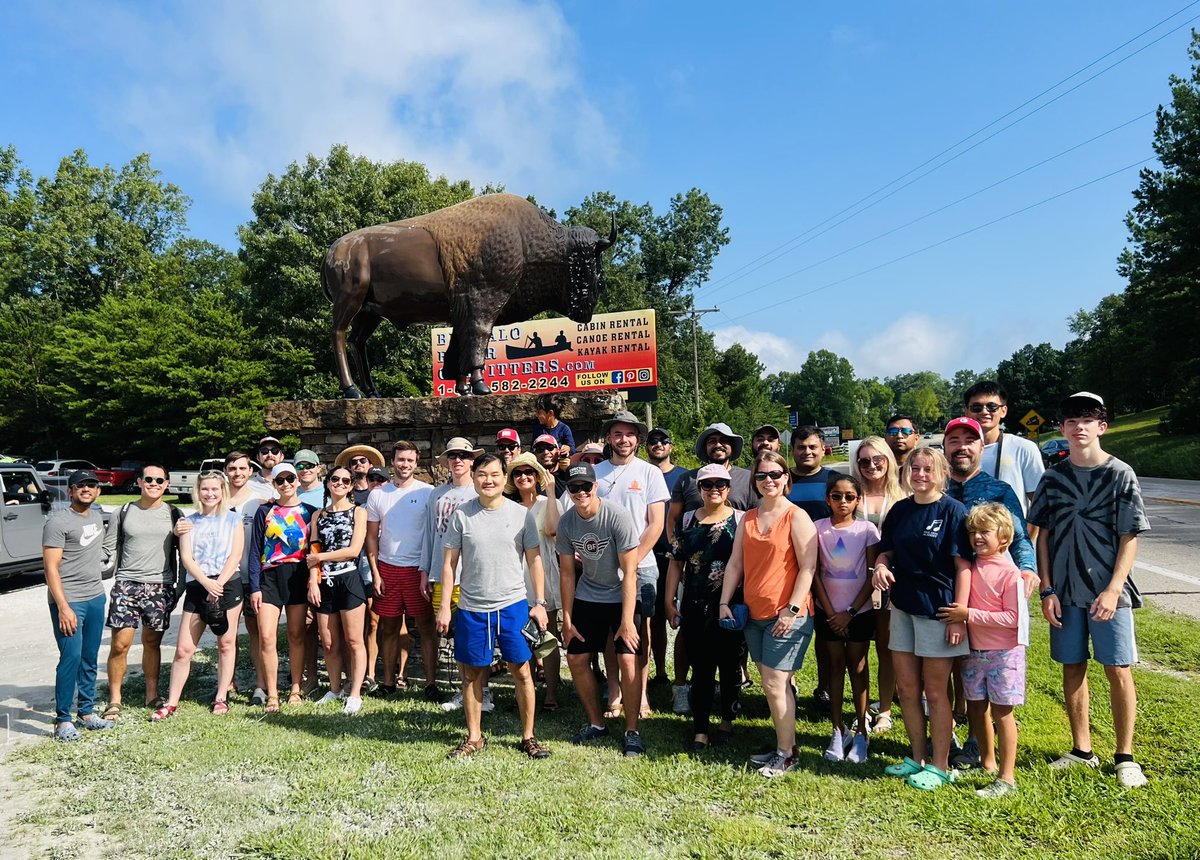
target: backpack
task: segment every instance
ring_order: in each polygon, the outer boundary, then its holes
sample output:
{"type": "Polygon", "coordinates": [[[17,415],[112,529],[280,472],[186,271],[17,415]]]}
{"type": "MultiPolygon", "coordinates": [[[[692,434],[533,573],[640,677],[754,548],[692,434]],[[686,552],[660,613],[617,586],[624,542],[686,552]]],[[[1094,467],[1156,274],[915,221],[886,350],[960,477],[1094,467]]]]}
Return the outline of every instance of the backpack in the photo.
{"type": "MultiPolygon", "coordinates": [[[[175,524],[185,515],[180,509],[173,505],[167,503],[170,513],[172,530],[171,535],[171,548],[168,553],[167,562],[172,581],[165,583],[169,587],[168,594],[172,611],[183,594],[187,578],[181,574],[178,552],[178,538],[174,533],[175,524]]],[[[125,535],[124,524],[128,509],[137,502],[127,502],[119,509],[117,524],[117,540],[115,552],[114,575],[120,568],[121,557],[125,535]]]]}

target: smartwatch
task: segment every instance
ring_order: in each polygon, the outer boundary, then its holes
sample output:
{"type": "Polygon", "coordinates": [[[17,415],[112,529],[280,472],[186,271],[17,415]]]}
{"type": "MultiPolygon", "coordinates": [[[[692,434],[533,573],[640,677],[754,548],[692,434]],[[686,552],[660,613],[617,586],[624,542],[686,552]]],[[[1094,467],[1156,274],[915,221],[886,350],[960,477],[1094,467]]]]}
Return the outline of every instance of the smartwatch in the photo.
{"type": "Polygon", "coordinates": [[[852,604],[846,611],[850,618],[854,618],[858,611],[852,604]]]}
{"type": "Polygon", "coordinates": [[[787,608],[793,615],[798,616],[800,615],[802,610],[800,606],[793,604],[789,604],[787,608]]]}

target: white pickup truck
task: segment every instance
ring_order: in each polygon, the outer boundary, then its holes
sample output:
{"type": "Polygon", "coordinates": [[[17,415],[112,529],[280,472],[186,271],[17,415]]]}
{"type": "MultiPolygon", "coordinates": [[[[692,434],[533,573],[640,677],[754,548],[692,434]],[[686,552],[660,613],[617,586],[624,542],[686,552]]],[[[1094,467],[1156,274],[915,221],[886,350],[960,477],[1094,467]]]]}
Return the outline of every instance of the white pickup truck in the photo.
{"type": "Polygon", "coordinates": [[[190,502],[198,475],[208,471],[215,471],[222,472],[224,468],[224,458],[209,458],[203,460],[198,470],[178,470],[172,469],[170,473],[169,492],[176,494],[181,502],[190,502]]]}

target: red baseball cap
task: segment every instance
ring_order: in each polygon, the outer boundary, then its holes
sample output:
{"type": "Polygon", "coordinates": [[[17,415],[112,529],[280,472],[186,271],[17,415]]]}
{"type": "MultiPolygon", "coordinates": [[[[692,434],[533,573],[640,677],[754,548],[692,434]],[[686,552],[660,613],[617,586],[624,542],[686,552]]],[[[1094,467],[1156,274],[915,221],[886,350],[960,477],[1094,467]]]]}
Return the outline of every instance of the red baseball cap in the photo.
{"type": "Polygon", "coordinates": [[[948,435],[952,430],[958,427],[965,427],[971,430],[981,439],[983,438],[983,433],[979,424],[975,419],[964,417],[959,417],[951,420],[946,426],[944,430],[944,435],[948,435]]]}
{"type": "Polygon", "coordinates": [[[497,442],[504,441],[520,444],[519,435],[516,430],[509,428],[501,429],[497,434],[497,442]]]}

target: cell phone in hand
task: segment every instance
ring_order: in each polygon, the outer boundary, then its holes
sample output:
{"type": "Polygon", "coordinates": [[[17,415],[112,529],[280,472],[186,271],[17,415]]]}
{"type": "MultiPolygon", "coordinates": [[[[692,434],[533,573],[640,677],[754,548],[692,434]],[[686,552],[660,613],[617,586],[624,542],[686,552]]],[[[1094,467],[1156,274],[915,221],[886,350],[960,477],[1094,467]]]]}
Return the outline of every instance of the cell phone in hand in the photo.
{"type": "Polygon", "coordinates": [[[542,637],[542,632],[539,628],[536,620],[531,617],[521,630],[521,634],[526,640],[531,648],[535,648],[540,642],[542,637]]]}

